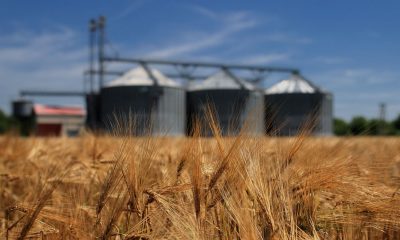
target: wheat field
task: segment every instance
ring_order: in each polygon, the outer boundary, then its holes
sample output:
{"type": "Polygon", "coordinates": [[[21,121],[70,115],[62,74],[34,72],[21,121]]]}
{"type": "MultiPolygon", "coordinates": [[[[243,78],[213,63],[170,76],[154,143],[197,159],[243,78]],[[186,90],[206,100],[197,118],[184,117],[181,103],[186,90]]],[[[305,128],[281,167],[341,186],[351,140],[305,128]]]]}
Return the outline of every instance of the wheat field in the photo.
{"type": "Polygon", "coordinates": [[[278,239],[400,239],[400,139],[387,137],[329,138],[300,136],[291,138],[253,137],[244,135],[223,139],[215,129],[213,138],[201,138],[196,132],[192,138],[105,136],[86,133],[77,138],[19,138],[11,135],[0,137],[0,239],[278,239]]]}

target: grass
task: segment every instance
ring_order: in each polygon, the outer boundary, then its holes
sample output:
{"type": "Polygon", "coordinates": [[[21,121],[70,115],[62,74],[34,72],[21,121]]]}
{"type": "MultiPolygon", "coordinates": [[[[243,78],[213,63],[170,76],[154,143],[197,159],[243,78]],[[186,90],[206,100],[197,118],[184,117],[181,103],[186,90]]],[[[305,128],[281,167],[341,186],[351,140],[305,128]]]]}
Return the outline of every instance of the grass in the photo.
{"type": "Polygon", "coordinates": [[[213,129],[215,137],[201,139],[198,128],[193,131],[194,138],[166,138],[99,136],[87,133],[77,139],[59,138],[21,138],[13,136],[0,137],[0,239],[220,239],[400,239],[400,138],[317,138],[302,136],[293,138],[251,137],[243,134],[237,137],[226,138],[219,136],[218,128],[213,129]]]}

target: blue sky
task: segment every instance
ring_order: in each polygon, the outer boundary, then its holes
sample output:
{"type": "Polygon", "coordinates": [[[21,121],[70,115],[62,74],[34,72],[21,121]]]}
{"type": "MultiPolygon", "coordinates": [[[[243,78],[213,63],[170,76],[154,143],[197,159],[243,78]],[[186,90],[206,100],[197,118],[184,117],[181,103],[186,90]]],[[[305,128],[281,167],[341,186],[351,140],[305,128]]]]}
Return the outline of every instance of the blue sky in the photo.
{"type": "MultiPolygon", "coordinates": [[[[391,119],[400,113],[400,47],[399,14],[400,2],[396,1],[252,1],[157,1],[153,0],[111,1],[2,1],[0,7],[0,108],[9,111],[9,101],[18,96],[18,89],[82,90],[83,70],[87,67],[87,21],[102,14],[107,17],[107,37],[121,56],[214,61],[296,67],[308,78],[323,88],[333,92],[335,115],[347,119],[358,114],[375,118],[378,114],[378,103],[387,102],[387,117],[391,119]]],[[[37,98],[36,102],[82,104],[80,99],[37,98]]],[[[265,86],[271,85],[284,76],[279,74],[266,77],[265,86]]],[[[114,54],[109,47],[108,54],[114,54]]]]}

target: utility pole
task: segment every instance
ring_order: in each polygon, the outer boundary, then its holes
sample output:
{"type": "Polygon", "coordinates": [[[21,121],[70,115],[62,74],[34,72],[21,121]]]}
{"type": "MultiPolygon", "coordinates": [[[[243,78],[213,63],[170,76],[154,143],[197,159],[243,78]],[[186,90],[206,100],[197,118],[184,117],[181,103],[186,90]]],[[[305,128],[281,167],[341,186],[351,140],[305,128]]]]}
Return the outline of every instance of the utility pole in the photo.
{"type": "Polygon", "coordinates": [[[89,74],[90,94],[93,94],[94,90],[94,51],[96,32],[97,24],[95,19],[91,19],[89,22],[89,74]]]}
{"type": "Polygon", "coordinates": [[[104,83],[104,56],[105,30],[106,19],[104,16],[100,16],[98,20],[98,28],[99,32],[98,39],[98,51],[99,71],[99,88],[101,89],[104,83]]]}
{"type": "Polygon", "coordinates": [[[379,118],[381,121],[385,121],[386,117],[386,104],[384,103],[380,103],[379,105],[380,113],[379,118]]]}
{"type": "Polygon", "coordinates": [[[384,103],[380,103],[379,106],[379,134],[382,135],[384,134],[384,128],[386,117],[386,104],[384,103]]]}
{"type": "Polygon", "coordinates": [[[94,66],[95,58],[94,60],[95,55],[94,50],[95,52],[95,40],[97,28],[97,24],[95,19],[91,19],[89,22],[89,82],[90,86],[89,93],[87,96],[87,122],[91,128],[95,128],[96,126],[96,109],[95,103],[97,99],[96,98],[94,87],[94,66]]]}

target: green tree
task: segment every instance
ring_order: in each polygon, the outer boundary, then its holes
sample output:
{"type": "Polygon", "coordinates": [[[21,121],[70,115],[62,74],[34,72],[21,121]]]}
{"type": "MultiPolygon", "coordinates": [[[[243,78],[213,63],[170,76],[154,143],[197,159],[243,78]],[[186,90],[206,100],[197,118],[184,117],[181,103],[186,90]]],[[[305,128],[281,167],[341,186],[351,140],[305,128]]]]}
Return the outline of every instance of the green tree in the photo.
{"type": "Polygon", "coordinates": [[[370,119],[367,124],[368,134],[371,135],[378,135],[383,134],[384,122],[378,119],[370,119]]]}
{"type": "Polygon", "coordinates": [[[343,120],[338,118],[335,118],[334,121],[334,134],[340,136],[348,135],[350,132],[349,126],[346,121],[343,120]]]}
{"type": "Polygon", "coordinates": [[[397,130],[392,122],[387,122],[386,125],[387,123],[386,133],[384,134],[389,135],[398,135],[400,132],[399,130],[397,130]]]}
{"type": "Polygon", "coordinates": [[[368,125],[368,121],[363,117],[361,116],[357,116],[353,118],[350,123],[349,126],[351,134],[356,135],[366,134],[368,129],[367,130],[368,125]]]}
{"type": "Polygon", "coordinates": [[[9,128],[10,125],[10,121],[7,115],[1,110],[0,111],[0,134],[2,134],[6,132],[9,128]]]}

